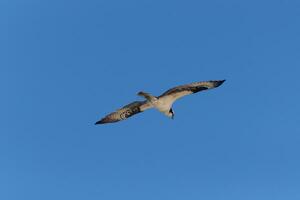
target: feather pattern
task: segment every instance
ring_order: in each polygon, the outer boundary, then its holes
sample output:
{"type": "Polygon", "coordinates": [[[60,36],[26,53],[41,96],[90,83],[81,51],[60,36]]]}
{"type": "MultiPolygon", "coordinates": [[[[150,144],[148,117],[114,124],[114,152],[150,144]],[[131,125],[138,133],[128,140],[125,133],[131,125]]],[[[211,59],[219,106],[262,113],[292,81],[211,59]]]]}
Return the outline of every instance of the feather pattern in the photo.
{"type": "Polygon", "coordinates": [[[121,108],[116,111],[109,114],[102,119],[96,122],[95,124],[100,124],[117,122],[123,120],[124,120],[132,116],[152,107],[151,104],[146,101],[135,101],[121,108]]]}
{"type": "Polygon", "coordinates": [[[184,96],[195,93],[205,90],[215,88],[221,85],[225,80],[221,80],[219,81],[207,81],[197,82],[189,84],[178,86],[170,89],[165,92],[161,95],[160,94],[159,99],[162,99],[163,101],[167,101],[171,104],[178,99],[184,96]]]}

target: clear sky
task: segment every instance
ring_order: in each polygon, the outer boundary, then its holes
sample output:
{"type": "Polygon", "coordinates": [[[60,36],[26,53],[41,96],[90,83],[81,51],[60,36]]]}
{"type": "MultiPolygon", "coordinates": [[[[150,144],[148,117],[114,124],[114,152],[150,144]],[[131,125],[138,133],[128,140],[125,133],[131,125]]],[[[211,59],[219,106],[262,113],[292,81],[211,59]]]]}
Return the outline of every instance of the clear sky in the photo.
{"type": "Polygon", "coordinates": [[[184,1],[168,0],[109,0],[105,1],[61,0],[42,1],[36,0],[1,0],[0,5],[0,109],[0,200],[59,200],[63,199],[114,200],[126,199],[133,200],[203,200],[300,200],[300,109],[299,105],[300,99],[300,0],[253,0],[249,1],[231,0],[184,1]],[[110,112],[135,100],[142,100],[136,94],[140,89],[157,95],[173,86],[197,81],[227,79],[225,83],[219,88],[183,98],[174,104],[175,119],[171,120],[155,110],[150,110],[119,123],[95,126],[95,122],[110,112]]]}

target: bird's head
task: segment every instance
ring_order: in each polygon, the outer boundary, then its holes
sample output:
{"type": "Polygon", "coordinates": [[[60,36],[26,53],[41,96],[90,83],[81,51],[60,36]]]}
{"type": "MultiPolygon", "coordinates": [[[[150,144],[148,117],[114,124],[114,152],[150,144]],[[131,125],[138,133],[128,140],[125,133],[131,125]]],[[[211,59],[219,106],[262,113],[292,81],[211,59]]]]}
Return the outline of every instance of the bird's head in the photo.
{"type": "Polygon", "coordinates": [[[172,108],[169,110],[168,117],[169,117],[173,119],[174,119],[175,114],[174,113],[173,109],[172,108]]]}

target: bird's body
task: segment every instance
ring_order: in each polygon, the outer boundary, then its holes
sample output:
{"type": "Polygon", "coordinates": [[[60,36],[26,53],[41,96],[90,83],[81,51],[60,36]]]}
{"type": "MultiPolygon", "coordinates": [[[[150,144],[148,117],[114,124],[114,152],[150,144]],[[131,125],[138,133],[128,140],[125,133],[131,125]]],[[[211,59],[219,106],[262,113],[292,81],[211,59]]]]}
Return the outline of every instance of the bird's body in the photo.
{"type": "Polygon", "coordinates": [[[143,101],[136,101],[127,105],[120,109],[108,115],[95,124],[100,124],[116,122],[126,119],[136,114],[144,111],[151,108],[155,108],[167,116],[173,119],[174,117],[174,113],[172,107],[173,103],[178,99],[184,96],[204,90],[211,89],[220,86],[225,80],[219,81],[211,81],[197,82],[172,88],[172,89],[168,90],[161,95],[157,97],[145,92],[139,92],[138,95],[143,97],[147,100],[143,101]]]}
{"type": "Polygon", "coordinates": [[[154,104],[154,107],[161,112],[168,116],[170,116],[169,113],[170,110],[172,106],[172,104],[171,104],[163,98],[159,98],[156,104],[154,104]]]}
{"type": "Polygon", "coordinates": [[[172,104],[169,103],[171,102],[165,101],[168,99],[163,98],[155,97],[147,93],[141,92],[139,92],[138,95],[146,98],[152,107],[156,108],[159,111],[163,113],[168,116],[169,112],[171,108],[172,104]]]}

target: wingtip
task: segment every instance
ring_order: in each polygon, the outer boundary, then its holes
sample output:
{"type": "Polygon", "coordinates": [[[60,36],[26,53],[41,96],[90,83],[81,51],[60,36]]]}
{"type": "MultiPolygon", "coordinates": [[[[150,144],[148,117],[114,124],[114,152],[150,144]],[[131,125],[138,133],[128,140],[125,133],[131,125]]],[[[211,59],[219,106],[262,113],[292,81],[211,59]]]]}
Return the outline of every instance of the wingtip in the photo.
{"type": "Polygon", "coordinates": [[[93,125],[98,125],[103,123],[101,120],[99,121],[98,121],[93,125]]]}
{"type": "Polygon", "coordinates": [[[97,125],[107,123],[105,119],[106,118],[102,119],[96,122],[95,125],[97,125]]]}
{"type": "Polygon", "coordinates": [[[116,119],[112,119],[109,115],[104,118],[96,122],[95,125],[104,124],[108,123],[112,123],[120,121],[121,120],[116,119]]]}
{"type": "Polygon", "coordinates": [[[136,94],[139,96],[143,96],[145,94],[143,93],[145,92],[141,91],[136,94]]]}
{"type": "Polygon", "coordinates": [[[216,87],[217,87],[223,84],[226,80],[224,79],[222,80],[216,81],[216,87]]]}

